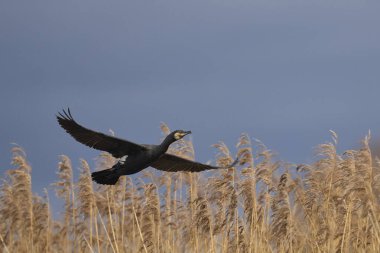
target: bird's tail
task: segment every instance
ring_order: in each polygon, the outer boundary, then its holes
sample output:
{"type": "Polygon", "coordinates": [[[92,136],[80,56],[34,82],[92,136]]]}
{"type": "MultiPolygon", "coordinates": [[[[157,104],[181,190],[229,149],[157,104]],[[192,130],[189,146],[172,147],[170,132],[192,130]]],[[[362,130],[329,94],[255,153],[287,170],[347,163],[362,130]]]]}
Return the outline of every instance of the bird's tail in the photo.
{"type": "Polygon", "coordinates": [[[94,171],[91,175],[93,180],[94,181],[99,184],[108,185],[115,185],[117,182],[120,176],[113,168],[109,169],[103,170],[95,172],[94,171]]]}

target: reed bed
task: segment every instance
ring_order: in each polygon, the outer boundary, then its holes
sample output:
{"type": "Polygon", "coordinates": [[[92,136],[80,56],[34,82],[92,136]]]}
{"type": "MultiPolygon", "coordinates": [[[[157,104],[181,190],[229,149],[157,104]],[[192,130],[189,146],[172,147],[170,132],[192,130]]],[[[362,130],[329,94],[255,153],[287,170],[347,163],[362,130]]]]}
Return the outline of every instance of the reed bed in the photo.
{"type": "MultiPolygon", "coordinates": [[[[101,153],[97,159],[95,168],[91,168],[85,160],[81,160],[80,176],[74,180],[70,158],[62,155],[58,164],[57,181],[52,186],[63,201],[61,216],[57,219],[53,218],[47,194],[41,197],[31,192],[31,168],[28,164],[24,151],[19,147],[14,147],[12,161],[14,168],[5,173],[0,188],[0,252],[110,252],[114,253],[155,252],[248,252],[252,253],[287,252],[380,252],[380,208],[379,204],[380,182],[380,169],[378,160],[373,161],[369,144],[369,137],[364,138],[361,149],[336,154],[337,135],[332,132],[332,141],[318,146],[316,163],[297,165],[276,161],[271,152],[259,141],[252,142],[248,134],[242,134],[232,151],[223,143],[215,144],[219,152],[215,158],[217,165],[229,165],[236,153],[240,158],[240,164],[232,169],[197,173],[163,173],[148,169],[134,177],[122,177],[115,186],[97,185],[91,181],[90,171],[108,168],[115,161],[109,154],[101,153]]],[[[168,151],[190,159],[194,159],[194,150],[191,142],[182,139],[168,151]]],[[[162,125],[163,134],[169,132],[167,125],[162,125]]]]}

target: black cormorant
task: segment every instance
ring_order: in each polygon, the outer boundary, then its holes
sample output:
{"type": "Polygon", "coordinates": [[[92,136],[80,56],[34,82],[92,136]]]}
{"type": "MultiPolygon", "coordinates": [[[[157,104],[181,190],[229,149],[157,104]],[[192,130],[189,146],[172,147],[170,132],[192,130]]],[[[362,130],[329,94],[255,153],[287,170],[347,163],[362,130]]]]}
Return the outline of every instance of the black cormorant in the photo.
{"type": "Polygon", "coordinates": [[[73,118],[68,108],[67,113],[65,110],[56,117],[59,123],[74,139],[83,144],[95,149],[108,152],[114,157],[120,159],[112,168],[92,173],[92,179],[99,184],[111,185],[115,185],[121,175],[130,175],[138,172],[150,166],[159,170],[171,172],[182,171],[199,172],[205,170],[228,168],[235,166],[238,160],[237,159],[230,165],[226,167],[219,167],[203,164],[185,159],[171,154],[166,153],[170,145],[176,141],[191,133],[191,131],[176,130],[167,136],[160,145],[152,145],[138,144],[112,136],[108,135],[88,129],[78,124],[73,118]]]}

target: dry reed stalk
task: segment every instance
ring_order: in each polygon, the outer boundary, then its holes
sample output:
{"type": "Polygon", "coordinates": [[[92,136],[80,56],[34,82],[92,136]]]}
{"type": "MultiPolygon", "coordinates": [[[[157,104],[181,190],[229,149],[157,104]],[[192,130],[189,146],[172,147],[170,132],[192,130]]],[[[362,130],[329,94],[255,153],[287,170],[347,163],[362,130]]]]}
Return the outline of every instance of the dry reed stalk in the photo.
{"type": "MultiPolygon", "coordinates": [[[[337,135],[332,131],[332,142],[320,145],[318,151],[319,155],[313,165],[299,165],[296,171],[292,171],[292,166],[278,162],[274,159],[271,151],[258,141],[253,146],[247,134],[240,135],[237,147],[240,160],[239,169],[219,170],[207,173],[147,173],[145,179],[124,177],[114,186],[92,186],[89,165],[81,160],[81,171],[78,182],[74,184],[70,160],[63,156],[59,164],[59,180],[55,185],[57,195],[65,201],[64,216],[56,220],[51,217],[48,197],[41,198],[31,193],[30,167],[21,148],[15,148],[13,161],[16,168],[8,172],[8,177],[0,185],[0,252],[125,252],[129,253],[142,252],[280,252],[380,252],[380,166],[378,160],[373,160],[369,144],[370,137],[366,137],[361,148],[357,150],[349,150],[340,155],[336,151],[337,135]]],[[[194,155],[191,142],[180,142],[170,151],[178,155],[192,159],[194,155]]],[[[218,165],[228,165],[233,159],[226,145],[220,142],[217,146],[219,152],[216,158],[218,165]]],[[[115,161],[110,155],[102,153],[97,162],[97,169],[109,168],[115,161]]],[[[167,125],[162,125],[163,132],[169,132],[167,125]]]]}
{"type": "MultiPolygon", "coordinates": [[[[236,212],[237,214],[237,195],[235,183],[238,179],[234,167],[220,172],[222,177],[223,178],[216,178],[209,180],[209,186],[212,193],[210,196],[210,200],[216,204],[220,210],[215,213],[215,224],[213,234],[220,234],[221,238],[221,246],[223,251],[227,251],[229,248],[232,249],[229,245],[237,245],[238,238],[236,212]]],[[[228,166],[233,160],[229,150],[224,143],[221,142],[212,146],[218,148],[217,161],[218,166],[228,166]]]]}
{"type": "Polygon", "coordinates": [[[134,207],[132,207],[133,209],[133,214],[136,221],[137,226],[141,241],[142,245],[143,245],[144,251],[146,253],[148,252],[147,248],[144,242],[144,238],[142,233],[141,228],[139,224],[139,223],[136,212],[135,211],[134,207]]]}
{"type": "Polygon", "coordinates": [[[14,146],[12,149],[13,158],[12,156],[12,165],[16,166],[16,168],[7,172],[11,180],[12,196],[14,198],[16,210],[15,209],[19,221],[17,229],[18,229],[18,235],[20,238],[20,243],[17,242],[18,245],[16,250],[20,252],[25,252],[29,250],[34,251],[33,236],[33,225],[33,196],[31,188],[31,168],[26,160],[26,155],[22,148],[18,146],[14,146]]]}
{"type": "Polygon", "coordinates": [[[111,209],[111,203],[110,198],[109,191],[107,191],[107,197],[108,215],[108,219],[109,223],[108,230],[111,230],[113,241],[111,240],[110,242],[112,246],[113,244],[112,248],[116,249],[115,253],[119,253],[118,243],[117,242],[116,235],[115,226],[113,222],[113,217],[111,209]]]}
{"type": "MultiPolygon", "coordinates": [[[[78,187],[78,196],[77,203],[79,215],[81,220],[77,222],[83,227],[77,233],[81,234],[83,239],[87,243],[84,245],[90,246],[92,252],[92,246],[94,242],[94,236],[93,227],[95,227],[95,238],[96,242],[97,250],[100,251],[99,233],[99,229],[98,229],[95,211],[96,205],[95,195],[94,193],[92,181],[90,173],[90,168],[87,162],[82,159],[81,162],[81,171],[77,185],[78,187]],[[88,235],[89,240],[85,239],[88,235]]],[[[83,248],[82,251],[86,251],[83,248]]]]}
{"type": "Polygon", "coordinates": [[[163,183],[165,187],[165,198],[164,209],[162,215],[163,224],[162,229],[163,246],[165,248],[170,248],[171,246],[171,241],[173,240],[172,231],[172,224],[173,226],[172,219],[172,209],[171,211],[172,205],[172,178],[169,173],[165,173],[162,177],[163,183]]]}
{"type": "Polygon", "coordinates": [[[207,252],[216,252],[213,235],[213,227],[212,223],[211,212],[208,202],[206,198],[202,196],[200,196],[195,200],[195,204],[194,202],[196,208],[194,216],[194,222],[193,226],[195,226],[197,230],[195,231],[205,240],[206,238],[206,242],[210,240],[210,244],[204,244],[202,247],[203,251],[207,251],[205,250],[208,249],[207,252]]]}
{"type": "Polygon", "coordinates": [[[160,214],[160,202],[158,194],[156,185],[152,184],[147,184],[144,186],[145,204],[143,210],[142,227],[142,231],[144,240],[144,244],[149,252],[160,252],[161,245],[160,226],[161,215],[160,214]]]}
{"type": "Polygon", "coordinates": [[[17,202],[13,196],[13,190],[12,185],[5,181],[2,184],[0,192],[1,192],[0,199],[0,217],[2,222],[0,224],[2,240],[3,240],[3,245],[6,250],[11,249],[9,250],[13,251],[14,239],[14,235],[17,235],[21,223],[20,216],[18,212],[17,202]]]}
{"type": "MultiPolygon", "coordinates": [[[[103,227],[106,237],[106,238],[109,243],[109,247],[111,247],[112,251],[112,252],[116,253],[118,251],[116,251],[111,238],[106,226],[102,217],[101,214],[100,214],[98,209],[97,208],[98,213],[98,217],[100,222],[103,227]]],[[[107,244],[103,245],[107,248],[108,245],[107,244]]]]}
{"type": "Polygon", "coordinates": [[[50,226],[51,218],[49,205],[46,188],[45,191],[45,195],[46,195],[44,199],[40,197],[36,196],[33,197],[33,212],[34,216],[33,225],[34,225],[33,240],[34,250],[37,252],[51,252],[50,241],[51,233],[50,226]]]}
{"type": "Polygon", "coordinates": [[[7,246],[4,241],[3,237],[2,237],[0,233],[0,238],[2,245],[4,248],[5,252],[9,253],[10,252],[7,246]]]}
{"type": "MultiPolygon", "coordinates": [[[[60,233],[65,239],[64,248],[70,251],[73,245],[73,249],[76,246],[71,243],[73,240],[71,237],[76,238],[76,224],[75,199],[74,190],[73,173],[70,159],[67,156],[63,155],[60,158],[61,160],[58,165],[58,171],[57,173],[59,180],[53,184],[56,191],[56,195],[64,200],[65,211],[64,212],[64,226],[62,226],[60,233]]],[[[74,240],[74,243],[78,241],[74,240]]]]}
{"type": "Polygon", "coordinates": [[[238,149],[238,156],[240,159],[240,165],[246,165],[242,170],[242,179],[239,183],[239,194],[243,200],[243,205],[245,217],[244,217],[247,222],[245,226],[248,234],[248,245],[246,250],[250,249],[251,252],[257,252],[257,248],[258,244],[254,242],[257,237],[258,233],[257,227],[258,215],[258,208],[256,188],[257,188],[256,181],[256,169],[254,165],[253,149],[252,144],[250,138],[247,134],[242,134],[239,139],[238,143],[236,146],[238,149]]]}

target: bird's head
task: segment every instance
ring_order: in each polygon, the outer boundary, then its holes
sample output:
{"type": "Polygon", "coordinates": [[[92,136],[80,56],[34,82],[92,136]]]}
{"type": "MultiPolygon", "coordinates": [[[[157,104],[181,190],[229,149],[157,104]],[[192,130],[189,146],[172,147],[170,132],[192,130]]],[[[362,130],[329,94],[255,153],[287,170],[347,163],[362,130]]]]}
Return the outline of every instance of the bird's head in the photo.
{"type": "Polygon", "coordinates": [[[170,146],[169,145],[181,139],[185,136],[192,133],[190,132],[192,131],[177,130],[172,132],[163,140],[162,144],[166,149],[170,146]]]}
{"type": "Polygon", "coordinates": [[[177,130],[171,133],[171,134],[174,138],[176,140],[182,139],[185,136],[192,133],[190,132],[192,131],[177,130]]]}

